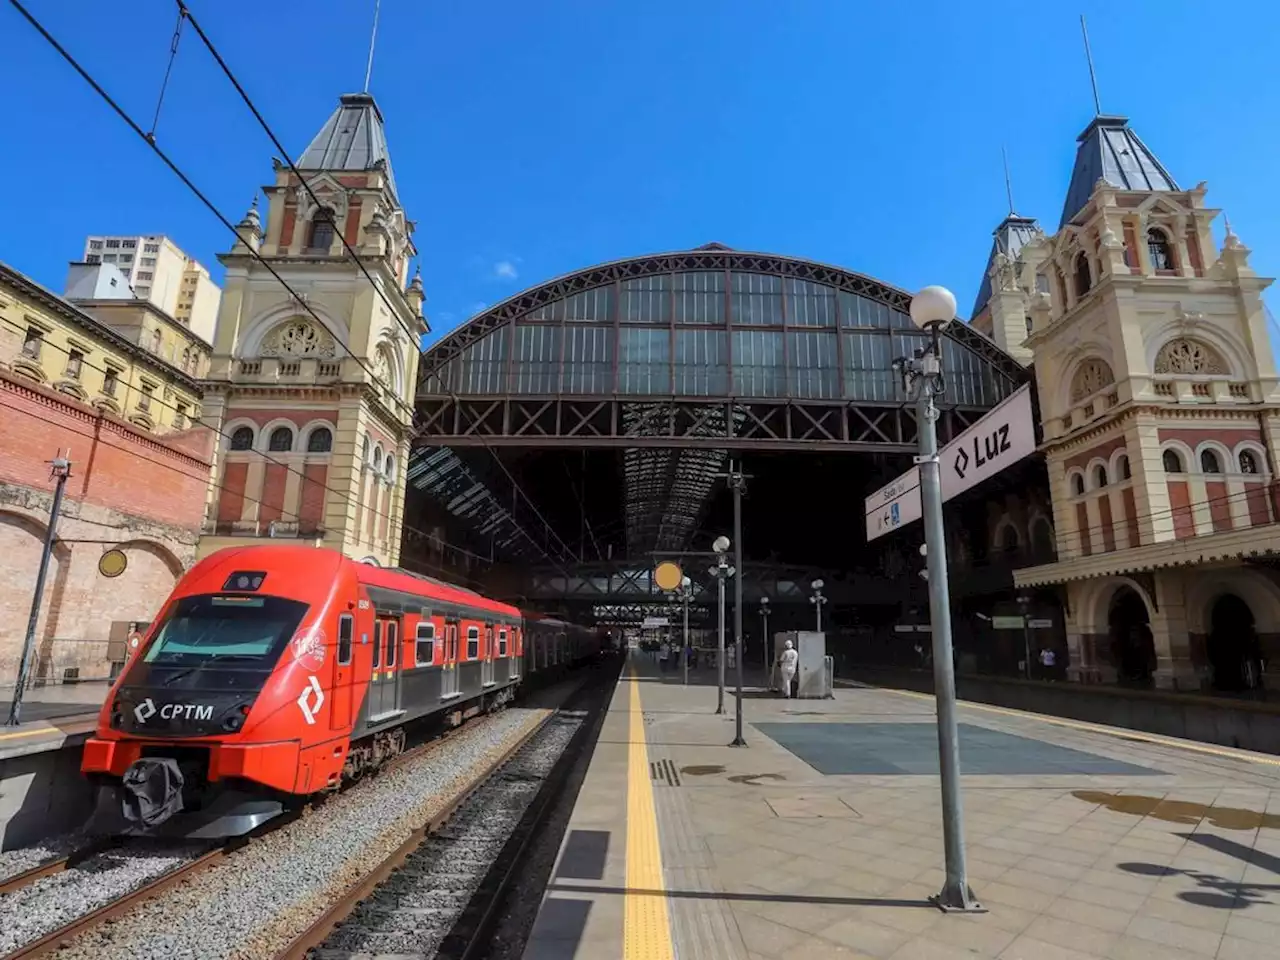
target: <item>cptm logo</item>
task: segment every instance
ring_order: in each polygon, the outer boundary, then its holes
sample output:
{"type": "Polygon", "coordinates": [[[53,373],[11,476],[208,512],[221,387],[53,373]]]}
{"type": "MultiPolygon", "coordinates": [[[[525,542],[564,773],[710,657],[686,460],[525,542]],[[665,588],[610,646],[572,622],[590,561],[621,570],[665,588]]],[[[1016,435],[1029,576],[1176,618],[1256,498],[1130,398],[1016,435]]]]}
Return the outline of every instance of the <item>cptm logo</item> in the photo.
{"type": "Polygon", "coordinates": [[[211,720],[213,713],[213,705],[183,704],[167,704],[157,709],[152,699],[148,697],[134,708],[135,718],[139,724],[144,724],[158,713],[163,720],[180,719],[211,720]]]}

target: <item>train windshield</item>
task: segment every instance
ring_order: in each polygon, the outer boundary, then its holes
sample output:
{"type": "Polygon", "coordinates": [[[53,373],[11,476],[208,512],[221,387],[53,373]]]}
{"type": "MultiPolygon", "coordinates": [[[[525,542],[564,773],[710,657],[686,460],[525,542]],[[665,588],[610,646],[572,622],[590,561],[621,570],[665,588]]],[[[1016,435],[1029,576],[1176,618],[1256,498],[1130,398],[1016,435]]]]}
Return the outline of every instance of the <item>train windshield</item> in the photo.
{"type": "Polygon", "coordinates": [[[308,609],[307,604],[278,597],[201,595],[180,599],[160,625],[152,642],[130,672],[129,682],[181,687],[216,686],[237,688],[261,681],[269,674],[308,609]]]}

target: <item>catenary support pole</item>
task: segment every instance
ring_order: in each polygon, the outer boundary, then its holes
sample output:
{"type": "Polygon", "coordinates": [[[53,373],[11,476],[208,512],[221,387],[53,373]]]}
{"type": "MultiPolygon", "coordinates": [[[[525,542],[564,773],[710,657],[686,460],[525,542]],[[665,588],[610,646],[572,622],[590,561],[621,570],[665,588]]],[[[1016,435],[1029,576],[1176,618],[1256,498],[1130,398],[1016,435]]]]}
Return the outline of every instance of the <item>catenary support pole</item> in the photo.
{"type": "Polygon", "coordinates": [[[733,492],[734,517],[735,585],[734,642],[736,668],[735,719],[735,736],[731,746],[747,746],[743,733],[743,681],[744,675],[743,652],[743,582],[745,575],[743,563],[742,530],[742,497],[745,480],[739,466],[730,465],[730,482],[733,492]]]}
{"type": "Polygon", "coordinates": [[[7,724],[14,727],[20,723],[22,700],[29,677],[38,623],[49,566],[56,537],[56,531],[66,483],[71,471],[71,462],[60,454],[51,462],[51,476],[56,480],[47,530],[36,581],[18,675],[9,712],[7,724]]]}
{"type": "Polygon", "coordinates": [[[938,381],[933,375],[918,378],[917,412],[923,515],[926,538],[926,550],[940,762],[945,860],[945,883],[934,902],[944,910],[968,911],[980,909],[968,884],[963,828],[963,812],[960,782],[955,684],[946,548],[943,520],[936,424],[938,412],[933,395],[938,381]]]}

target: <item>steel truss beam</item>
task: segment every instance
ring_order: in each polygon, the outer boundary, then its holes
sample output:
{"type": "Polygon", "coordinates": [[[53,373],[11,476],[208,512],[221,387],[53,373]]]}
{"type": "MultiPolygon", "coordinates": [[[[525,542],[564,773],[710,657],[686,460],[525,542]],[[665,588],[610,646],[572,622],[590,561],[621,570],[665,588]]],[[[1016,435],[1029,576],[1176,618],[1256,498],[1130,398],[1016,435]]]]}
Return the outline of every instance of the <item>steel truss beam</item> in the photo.
{"type": "MultiPolygon", "coordinates": [[[[851,403],[846,401],[817,401],[684,398],[637,399],[514,396],[460,397],[419,396],[415,443],[419,446],[662,449],[855,451],[870,452],[911,452],[917,447],[914,410],[898,404],[851,403]]],[[[943,444],[988,411],[983,407],[944,408],[938,427],[943,444]]]]}
{"type": "MultiPolygon", "coordinates": [[[[530,569],[523,597],[539,603],[582,603],[607,604],[668,603],[670,596],[659,588],[652,580],[653,559],[602,561],[577,565],[569,578],[557,570],[545,567],[530,569]]],[[[768,596],[771,603],[784,604],[790,603],[807,604],[813,579],[821,577],[827,581],[823,592],[835,605],[885,601],[886,589],[892,589],[888,578],[861,577],[851,580],[834,580],[829,571],[804,566],[748,562],[744,586],[744,602],[758,603],[759,597],[768,596]]],[[[716,582],[706,570],[710,564],[706,557],[689,557],[681,564],[692,582],[694,603],[715,603],[716,582]]]]}

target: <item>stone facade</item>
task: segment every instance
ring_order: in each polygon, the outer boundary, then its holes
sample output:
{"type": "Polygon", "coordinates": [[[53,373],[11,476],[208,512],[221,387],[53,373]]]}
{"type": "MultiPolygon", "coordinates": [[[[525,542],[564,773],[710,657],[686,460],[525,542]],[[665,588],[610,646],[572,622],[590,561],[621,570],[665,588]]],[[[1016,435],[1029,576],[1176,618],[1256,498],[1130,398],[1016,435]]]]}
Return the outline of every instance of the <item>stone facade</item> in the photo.
{"type": "Polygon", "coordinates": [[[1034,364],[1052,506],[1057,561],[1020,570],[1015,579],[1020,588],[1056,588],[1062,604],[1070,655],[1069,676],[1080,681],[1146,680],[1173,689],[1238,688],[1255,683],[1261,663],[1280,676],[1280,582],[1269,558],[1277,551],[1276,442],[1280,437],[1280,388],[1261,293],[1272,281],[1257,277],[1248,264],[1248,251],[1228,227],[1220,250],[1209,227],[1220,211],[1205,206],[1206,185],[1180,190],[1122,118],[1098,117],[1080,137],[1080,151],[1062,225],[1052,237],[1038,231],[1019,246],[1012,266],[993,255],[984,320],[998,339],[1022,328],[1034,364]],[[1117,152],[1127,155],[1143,176],[1109,167],[1105,158],[1117,152]]]}
{"type": "Polygon", "coordinates": [[[227,270],[205,397],[205,421],[220,434],[199,554],[265,537],[299,539],[381,565],[395,565],[399,559],[405,479],[421,336],[425,333],[420,280],[408,281],[413,228],[397,198],[380,112],[370,95],[345,95],[332,117],[298,161],[305,187],[289,167],[277,164],[275,183],[264,188],[269,202],[264,226],[255,206],[240,225],[240,241],[221,259],[227,270]],[[381,293],[351,261],[343,241],[356,251],[381,293]],[[344,137],[353,129],[365,148],[357,152],[344,137]],[[281,277],[298,298],[282,288],[281,277]]]}
{"type": "Polygon", "coordinates": [[[55,489],[48,461],[63,452],[73,462],[57,526],[57,536],[38,621],[32,675],[37,682],[106,678],[124,659],[124,640],[134,624],[150,622],[195,553],[212,447],[207,429],[197,428],[158,437],[123,419],[5,370],[0,370],[0,555],[5,557],[4,589],[0,591],[0,612],[9,628],[0,635],[0,684],[12,683],[17,673],[55,489]],[[127,560],[124,571],[108,578],[98,568],[104,552],[120,550],[127,560]]]}

